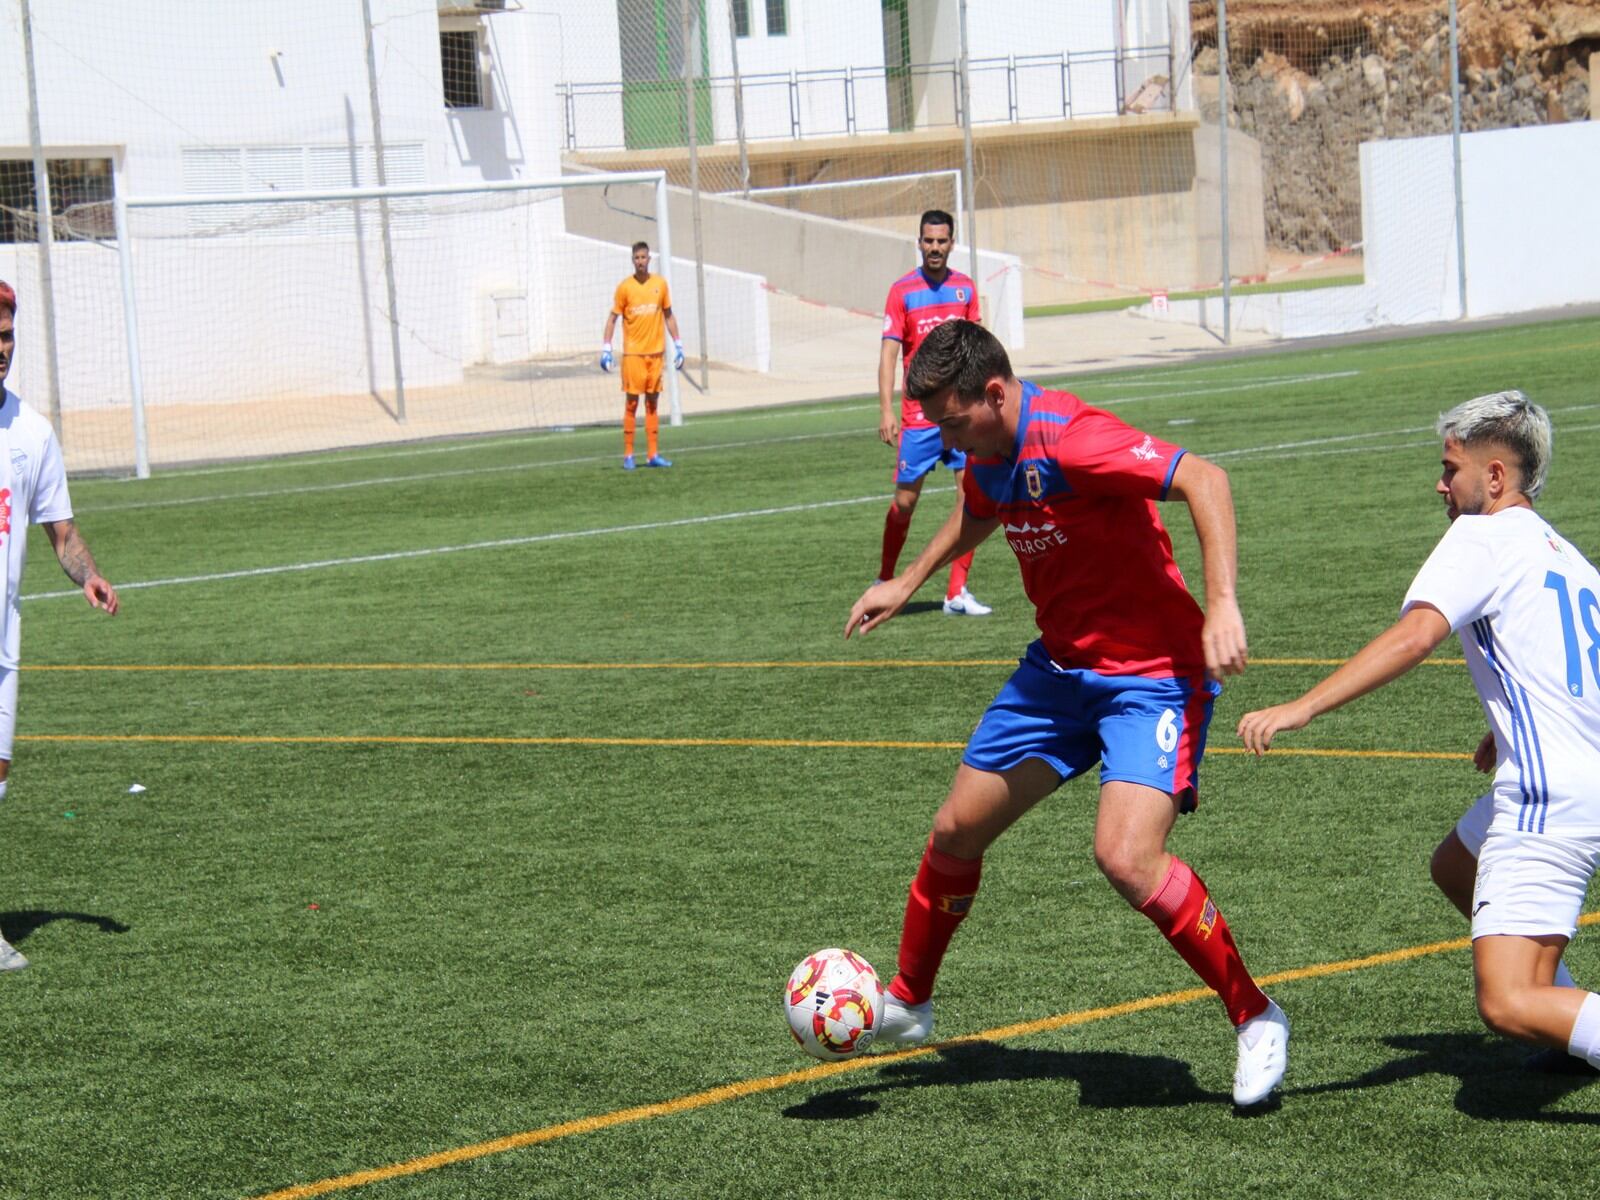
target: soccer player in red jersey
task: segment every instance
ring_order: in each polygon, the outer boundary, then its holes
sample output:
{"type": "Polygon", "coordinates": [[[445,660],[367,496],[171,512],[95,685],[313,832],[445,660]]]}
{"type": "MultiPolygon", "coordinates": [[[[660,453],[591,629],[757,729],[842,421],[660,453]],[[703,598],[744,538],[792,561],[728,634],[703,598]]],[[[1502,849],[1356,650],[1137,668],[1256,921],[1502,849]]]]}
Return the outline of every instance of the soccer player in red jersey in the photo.
{"type": "Polygon", "coordinates": [[[1198,875],[1165,847],[1178,814],[1195,809],[1206,732],[1222,677],[1244,670],[1246,635],[1235,597],[1236,540],[1231,492],[1225,471],[1065,394],[1016,380],[1002,345],[978,324],[953,320],[928,333],[909,372],[906,388],[940,430],[944,445],[968,452],[963,503],[903,574],[868,589],[852,608],[844,633],[868,632],[894,616],[933,572],[1004,525],[1041,633],[977,726],[934,826],[908,899],[895,974],[877,1040],[880,1045],[909,1045],[931,1034],[933,982],[951,938],[976,896],[984,851],[1003,831],[1063,782],[1099,765],[1100,791],[1094,839],[1095,861],[1119,894],[1150,919],[1203,981],[1218,993],[1239,1036],[1233,1101],[1242,1107],[1261,1103],[1282,1080],[1287,1064],[1288,1020],[1248,973],[1224,918],[1198,875]],[[1202,549],[1206,592],[1204,613],[1185,587],[1155,502],[1173,498],[1187,503],[1202,549]]]}
{"type": "MultiPolygon", "coordinates": [[[[959,495],[966,458],[962,451],[941,445],[938,431],[914,398],[903,391],[899,418],[892,410],[897,358],[902,354],[907,372],[921,342],[935,326],[953,319],[981,320],[974,280],[948,266],[954,227],[953,217],[941,210],[929,210],[920,217],[918,246],[923,265],[893,283],[886,301],[878,377],[880,405],[880,439],[898,449],[894,499],[885,519],[878,579],[893,577],[926,476],[942,462],[953,471],[959,495]]],[[[972,557],[970,552],[953,561],[943,611],[951,615],[984,616],[993,610],[974,598],[966,585],[972,557]]]]}

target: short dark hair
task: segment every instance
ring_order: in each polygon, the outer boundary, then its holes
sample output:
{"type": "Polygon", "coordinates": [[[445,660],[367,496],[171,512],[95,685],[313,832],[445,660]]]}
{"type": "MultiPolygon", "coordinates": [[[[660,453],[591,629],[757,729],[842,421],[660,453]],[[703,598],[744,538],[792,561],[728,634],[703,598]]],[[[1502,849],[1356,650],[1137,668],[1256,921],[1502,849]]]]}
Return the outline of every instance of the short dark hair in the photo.
{"type": "Polygon", "coordinates": [[[1012,367],[1004,347],[994,335],[977,323],[964,320],[952,320],[937,325],[919,345],[910,363],[904,389],[909,398],[921,402],[952,386],[959,400],[969,404],[983,398],[987,382],[996,377],[1008,380],[1013,379],[1012,367]]]}
{"type": "Polygon", "coordinates": [[[649,244],[645,241],[641,240],[636,242],[632,246],[632,252],[637,252],[641,249],[647,251],[650,249],[649,244]]]}
{"type": "Polygon", "coordinates": [[[923,212],[919,221],[918,232],[919,238],[924,228],[929,225],[943,225],[951,229],[953,238],[955,226],[954,218],[947,212],[937,209],[932,209],[923,212]]]}

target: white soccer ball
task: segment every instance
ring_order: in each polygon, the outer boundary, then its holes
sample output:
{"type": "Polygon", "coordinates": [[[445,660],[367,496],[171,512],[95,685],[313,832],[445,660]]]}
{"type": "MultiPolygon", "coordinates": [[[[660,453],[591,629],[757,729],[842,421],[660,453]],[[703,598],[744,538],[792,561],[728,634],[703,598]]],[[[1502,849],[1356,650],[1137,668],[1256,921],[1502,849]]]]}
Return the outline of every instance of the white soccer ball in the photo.
{"type": "Polygon", "coordinates": [[[784,991],[784,1010],[794,1039],[807,1053],[821,1060],[839,1060],[853,1057],[869,1048],[881,1024],[885,990],[875,970],[863,957],[847,949],[831,948],[818,951],[801,961],[792,972],[784,991]]]}

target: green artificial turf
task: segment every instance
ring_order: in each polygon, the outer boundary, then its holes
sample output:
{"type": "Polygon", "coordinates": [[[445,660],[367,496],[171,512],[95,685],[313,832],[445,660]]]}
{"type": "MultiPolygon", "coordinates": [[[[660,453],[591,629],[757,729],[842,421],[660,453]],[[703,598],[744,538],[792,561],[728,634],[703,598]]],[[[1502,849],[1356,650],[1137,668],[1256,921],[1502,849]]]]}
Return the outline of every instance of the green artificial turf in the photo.
{"type": "MultiPolygon", "coordinates": [[[[1485,1034],[1472,1008],[1470,956],[1460,948],[1272,985],[1295,1028],[1283,1103],[1244,1119],[1228,1103],[1234,1038],[1215,1000],[1169,1003],[763,1088],[810,1065],[787,1036],[777,995],[794,961],[823,945],[848,944],[890,973],[908,881],[967,734],[1034,630],[1011,556],[999,541],[979,549],[970,584],[993,617],[946,619],[931,585],[906,614],[861,642],[840,637],[848,607],[875,572],[891,463],[869,400],[691,419],[662,435],[672,471],[619,472],[615,429],[320,456],[132,481],[75,480],[77,517],[125,608],[109,621],[71,597],[37,532],[27,579],[19,734],[9,797],[0,810],[0,926],[34,966],[0,978],[0,1197],[251,1197],[552,1128],[544,1140],[322,1193],[371,1197],[755,1197],[834,1193],[921,1197],[1571,1197],[1592,1183],[1600,1088],[1523,1070],[1524,1050],[1485,1034]]],[[[1556,454],[1542,511],[1579,546],[1599,550],[1600,321],[1569,321],[1051,381],[1228,467],[1239,513],[1242,605],[1256,662],[1218,701],[1200,813],[1179,823],[1172,845],[1204,875],[1256,973],[1267,975],[1460,939],[1467,928],[1427,881],[1428,852],[1483,785],[1465,759],[1360,756],[1371,749],[1468,755],[1484,727],[1463,668],[1434,664],[1295,735],[1261,763],[1232,752],[1240,713],[1296,694],[1328,669],[1269,660],[1345,657],[1393,619],[1408,581],[1444,528],[1433,419],[1465,396],[1520,385],[1554,413],[1556,454]]],[[[1183,992],[1196,981],[1158,935],[1107,888],[1092,862],[1093,781],[1068,784],[992,848],[980,897],[940,976],[939,1035],[966,1035],[1183,992]]],[[[929,483],[907,558],[954,501],[942,472],[929,483]]],[[[1167,510],[1181,564],[1199,590],[1194,534],[1181,507],[1167,510]]],[[[1568,952],[1579,981],[1600,982],[1592,933],[1568,952]]]]}

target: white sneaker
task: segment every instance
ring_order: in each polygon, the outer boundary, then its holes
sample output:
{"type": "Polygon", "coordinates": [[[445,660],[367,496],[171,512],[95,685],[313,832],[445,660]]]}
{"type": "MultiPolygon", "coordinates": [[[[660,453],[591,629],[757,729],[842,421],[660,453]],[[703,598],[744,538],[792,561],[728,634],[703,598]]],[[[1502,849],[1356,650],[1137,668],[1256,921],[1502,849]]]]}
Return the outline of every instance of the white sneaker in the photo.
{"type": "Polygon", "coordinates": [[[947,598],[943,603],[943,612],[948,615],[985,616],[992,613],[992,607],[981,603],[964,587],[955,598],[947,598]]]}
{"type": "Polygon", "coordinates": [[[1241,1108],[1261,1103],[1283,1080],[1287,1065],[1287,1048],[1290,1031],[1289,1021],[1279,1006],[1270,1001],[1266,1010],[1238,1027],[1238,1056],[1233,1092],[1234,1103],[1241,1108]]]}
{"type": "Polygon", "coordinates": [[[875,1045],[892,1048],[916,1045],[931,1036],[934,1024],[933,1004],[931,998],[919,1005],[908,1005],[892,993],[886,991],[884,1010],[875,1040],[875,1045]]]}
{"type": "Polygon", "coordinates": [[[29,966],[28,959],[24,956],[0,936],[0,971],[21,969],[29,966]]]}

